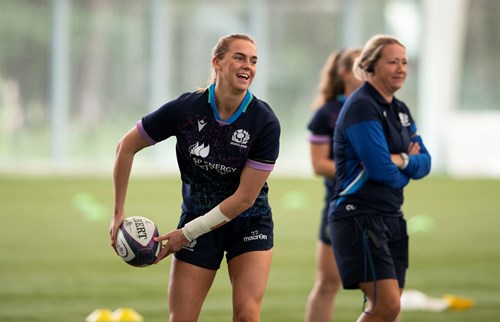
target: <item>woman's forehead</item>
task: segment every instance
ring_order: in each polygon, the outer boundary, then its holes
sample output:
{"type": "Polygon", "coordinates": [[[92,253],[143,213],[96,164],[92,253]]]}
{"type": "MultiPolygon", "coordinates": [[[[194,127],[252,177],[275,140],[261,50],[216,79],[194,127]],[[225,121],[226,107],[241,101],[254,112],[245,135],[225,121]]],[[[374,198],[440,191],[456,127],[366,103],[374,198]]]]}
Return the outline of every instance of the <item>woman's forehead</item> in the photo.
{"type": "Polygon", "coordinates": [[[240,39],[236,39],[231,42],[229,46],[229,51],[232,52],[239,52],[244,54],[248,56],[257,56],[257,51],[255,45],[251,42],[247,40],[240,39]]]}
{"type": "Polygon", "coordinates": [[[406,58],[406,49],[402,46],[398,44],[391,44],[384,46],[384,47],[382,51],[382,56],[387,57],[397,57],[401,58],[402,57],[406,58]]]}

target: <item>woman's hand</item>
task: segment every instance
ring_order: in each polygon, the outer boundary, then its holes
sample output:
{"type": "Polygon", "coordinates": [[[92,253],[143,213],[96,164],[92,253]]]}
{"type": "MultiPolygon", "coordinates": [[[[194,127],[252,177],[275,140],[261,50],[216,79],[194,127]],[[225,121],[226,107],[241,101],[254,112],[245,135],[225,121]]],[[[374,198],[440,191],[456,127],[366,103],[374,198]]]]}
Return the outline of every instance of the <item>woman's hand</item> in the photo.
{"type": "Polygon", "coordinates": [[[112,218],[109,230],[110,237],[111,241],[111,245],[118,256],[119,254],[116,248],[116,243],[117,233],[120,226],[124,220],[125,217],[123,213],[119,213],[121,214],[114,214],[112,218]]]}
{"type": "MultiPolygon", "coordinates": [[[[408,155],[416,155],[420,154],[420,146],[418,142],[410,142],[409,146],[408,147],[408,155]]],[[[400,168],[404,165],[404,161],[401,155],[402,154],[391,154],[391,161],[399,168],[400,168]]]]}
{"type": "Polygon", "coordinates": [[[155,241],[159,242],[162,246],[157,258],[153,264],[156,264],[163,259],[167,257],[171,254],[181,249],[189,243],[189,241],[184,235],[181,229],[178,229],[163,235],[155,238],[155,241]],[[167,241],[166,245],[162,243],[163,241],[167,241]]]}
{"type": "Polygon", "coordinates": [[[415,155],[420,154],[420,146],[418,142],[415,142],[411,141],[408,147],[408,155],[415,155]]]}

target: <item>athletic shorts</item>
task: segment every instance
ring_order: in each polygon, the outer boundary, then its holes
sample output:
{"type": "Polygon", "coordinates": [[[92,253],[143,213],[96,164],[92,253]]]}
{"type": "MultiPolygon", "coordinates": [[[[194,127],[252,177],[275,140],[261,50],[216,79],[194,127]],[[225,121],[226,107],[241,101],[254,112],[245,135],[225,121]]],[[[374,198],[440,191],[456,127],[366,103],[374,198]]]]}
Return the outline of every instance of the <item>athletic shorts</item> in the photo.
{"type": "MultiPolygon", "coordinates": [[[[185,246],[180,250],[174,254],[176,258],[185,262],[201,267],[214,270],[220,269],[220,264],[226,252],[226,262],[237,256],[247,252],[267,250],[271,249],[274,245],[273,222],[271,215],[253,215],[244,217],[239,216],[217,229],[202,235],[185,246]]],[[[196,218],[183,213],[178,228],[182,227],[188,222],[196,218]]]]}
{"type": "Polygon", "coordinates": [[[360,283],[385,279],[397,279],[400,288],[404,288],[406,273],[408,266],[409,241],[405,219],[400,216],[387,216],[369,214],[349,217],[330,222],[334,253],[344,289],[358,289],[360,283]]]}
{"type": "Polygon", "coordinates": [[[328,222],[328,211],[329,207],[327,202],[326,205],[323,210],[322,213],[320,225],[318,233],[318,239],[322,242],[326,244],[331,245],[331,239],[330,228],[328,222]]]}

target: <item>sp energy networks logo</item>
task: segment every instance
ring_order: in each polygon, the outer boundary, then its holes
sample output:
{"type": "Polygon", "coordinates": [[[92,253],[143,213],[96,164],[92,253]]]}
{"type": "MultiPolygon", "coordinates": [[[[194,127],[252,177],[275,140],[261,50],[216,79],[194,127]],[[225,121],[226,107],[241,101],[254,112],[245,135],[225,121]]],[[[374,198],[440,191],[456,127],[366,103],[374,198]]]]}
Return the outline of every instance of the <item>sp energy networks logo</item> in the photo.
{"type": "Polygon", "coordinates": [[[231,140],[232,140],[230,144],[233,145],[235,145],[243,148],[247,148],[247,144],[250,138],[250,134],[245,130],[241,129],[237,129],[233,134],[231,140]]]}
{"type": "Polygon", "coordinates": [[[204,143],[203,143],[200,145],[198,141],[197,143],[190,146],[189,149],[190,154],[193,155],[198,156],[203,158],[207,157],[210,151],[210,145],[209,145],[205,147],[204,143]]]}
{"type": "Polygon", "coordinates": [[[205,144],[197,142],[189,147],[189,152],[192,158],[194,164],[198,167],[206,171],[214,170],[223,175],[226,174],[233,173],[238,169],[236,168],[227,166],[223,164],[207,161],[209,160],[203,160],[210,154],[210,145],[205,146],[205,144]]]}

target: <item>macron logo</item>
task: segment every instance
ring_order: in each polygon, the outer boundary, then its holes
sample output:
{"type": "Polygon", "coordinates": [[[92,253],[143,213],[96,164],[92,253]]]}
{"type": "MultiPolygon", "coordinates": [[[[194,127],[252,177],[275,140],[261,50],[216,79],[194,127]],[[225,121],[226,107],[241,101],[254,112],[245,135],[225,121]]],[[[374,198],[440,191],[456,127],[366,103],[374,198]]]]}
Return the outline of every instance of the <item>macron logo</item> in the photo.
{"type": "Polygon", "coordinates": [[[200,131],[206,126],[207,122],[204,120],[198,120],[198,130],[200,131]]]}
{"type": "Polygon", "coordinates": [[[243,241],[245,242],[249,242],[257,240],[266,240],[268,239],[267,235],[262,234],[257,230],[250,232],[250,236],[243,237],[243,241]]]}

